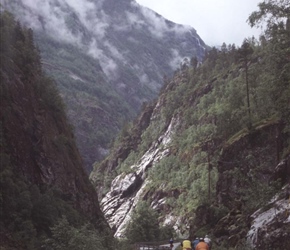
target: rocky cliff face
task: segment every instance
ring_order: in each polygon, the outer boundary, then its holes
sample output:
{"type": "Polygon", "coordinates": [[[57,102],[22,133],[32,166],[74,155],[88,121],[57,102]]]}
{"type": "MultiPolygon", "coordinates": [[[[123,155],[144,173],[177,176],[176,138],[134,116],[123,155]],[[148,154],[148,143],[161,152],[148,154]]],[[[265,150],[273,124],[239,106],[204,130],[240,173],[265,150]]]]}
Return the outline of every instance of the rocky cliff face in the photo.
{"type": "MultiPolygon", "coordinates": [[[[150,180],[147,179],[148,171],[153,168],[156,164],[170,153],[170,149],[168,148],[168,144],[171,140],[171,137],[174,132],[174,128],[178,125],[178,119],[172,119],[172,120],[163,134],[159,137],[157,141],[154,141],[151,147],[145,152],[137,163],[131,166],[132,172],[127,174],[123,173],[117,176],[112,182],[110,190],[102,200],[101,203],[102,208],[109,223],[115,230],[115,237],[122,237],[127,224],[130,220],[132,211],[140,200],[145,200],[148,193],[145,188],[150,184],[150,180]]],[[[164,201],[162,196],[157,195],[154,199],[154,208],[158,210],[162,206],[164,201]]]]}
{"type": "MultiPolygon", "coordinates": [[[[247,127],[248,115],[240,115],[245,109],[242,101],[238,101],[237,95],[241,86],[241,77],[242,71],[239,64],[234,68],[230,65],[231,70],[227,68],[216,76],[216,68],[207,67],[211,62],[206,60],[204,64],[194,68],[184,67],[169,80],[156,102],[146,108],[142,114],[116,144],[109,157],[94,169],[91,176],[96,186],[104,188],[99,194],[102,199],[101,205],[107,219],[119,238],[123,235],[133,209],[142,200],[146,200],[159,214],[160,225],[166,224],[172,227],[181,235],[189,232],[190,237],[203,236],[208,232],[215,239],[214,244],[219,245],[226,243],[228,247],[246,246],[247,236],[253,222],[251,215],[259,208],[268,209],[264,204],[272,197],[289,181],[289,165],[278,163],[289,156],[289,135],[286,122],[276,116],[262,116],[253,123],[252,127],[247,127]],[[99,171],[104,173],[105,178],[100,178],[99,171]]],[[[288,217],[280,222],[289,230],[288,217]]],[[[262,106],[258,105],[256,114],[257,118],[262,106]]],[[[270,226],[266,231],[275,235],[270,226]]],[[[256,82],[262,89],[264,82],[256,82]]],[[[214,53],[214,60],[218,61],[219,57],[214,53]]],[[[281,207],[285,210],[285,202],[281,202],[281,207]]],[[[255,65],[251,64],[252,70],[255,71],[255,65]]],[[[240,100],[244,100],[245,96],[241,95],[240,100]]]]}
{"type": "Polygon", "coordinates": [[[171,75],[185,58],[197,57],[200,61],[205,53],[206,46],[193,28],[175,24],[150,10],[139,5],[134,1],[86,1],[42,1],[32,2],[27,0],[15,1],[1,0],[2,6],[14,13],[19,20],[35,30],[36,41],[41,51],[44,67],[50,75],[55,78],[62,95],[68,108],[69,119],[76,129],[76,136],[79,147],[87,168],[91,170],[93,162],[102,158],[107,154],[108,144],[113,138],[124,123],[124,120],[130,120],[136,115],[143,103],[152,100],[157,94],[163,84],[163,76],[171,75]]]}
{"type": "MultiPolygon", "coordinates": [[[[182,193],[177,189],[170,192],[162,191],[162,183],[157,190],[153,190],[150,186],[152,180],[148,179],[149,172],[153,170],[162,160],[173,154],[171,146],[172,138],[176,135],[176,131],[180,124],[179,115],[176,115],[167,121],[163,116],[161,111],[164,107],[166,100],[166,94],[161,94],[157,102],[147,106],[135,122],[133,126],[128,132],[128,136],[123,138],[118,147],[111,152],[111,156],[106,159],[91,173],[90,178],[98,188],[101,202],[101,206],[106,218],[113,229],[116,237],[123,237],[127,224],[131,218],[132,212],[138,203],[143,200],[151,201],[152,207],[158,211],[162,212],[167,211],[166,215],[161,219],[160,223],[173,226],[178,233],[183,234],[185,229],[179,226],[184,223],[184,218],[171,211],[171,205],[166,202],[169,198],[175,198],[182,193]],[[160,132],[156,134],[156,138],[151,141],[148,147],[136,161],[130,165],[129,169],[115,177],[110,184],[110,188],[106,193],[104,179],[99,180],[99,172],[101,172],[107,177],[118,171],[119,164],[127,159],[131,153],[137,149],[142,142],[142,136],[146,130],[151,132],[156,129],[160,132]]],[[[164,92],[168,91],[183,78],[178,74],[171,83],[165,88],[164,92]]]]}
{"type": "MultiPolygon", "coordinates": [[[[74,137],[65,115],[57,105],[61,105],[61,102],[53,104],[56,110],[51,111],[51,107],[46,105],[44,98],[50,98],[50,96],[42,97],[39,92],[42,84],[46,84],[45,79],[41,78],[37,75],[33,75],[26,80],[22,75],[22,71],[9,76],[4,72],[2,76],[2,83],[5,89],[5,93],[9,99],[3,98],[1,101],[1,117],[4,135],[8,146],[4,149],[10,154],[13,164],[23,176],[31,182],[38,185],[43,184],[59,187],[63,192],[72,197],[76,207],[94,218],[102,217],[95,194],[94,190],[90,184],[85,172],[81,158],[75,143],[74,137]],[[37,81],[44,81],[40,83],[37,81]]],[[[52,95],[57,93],[53,86],[50,86],[52,93],[46,93],[43,95],[52,95]]]]}
{"type": "MultiPolygon", "coordinates": [[[[63,103],[52,80],[45,76],[42,71],[39,54],[33,43],[33,35],[31,30],[22,29],[21,25],[17,23],[6,13],[1,14],[1,22],[3,26],[1,30],[1,119],[1,186],[2,184],[2,174],[9,165],[2,157],[6,155],[10,160],[12,167],[13,175],[27,183],[28,187],[35,186],[42,190],[49,188],[57,189],[63,200],[68,203],[97,228],[97,230],[111,232],[100,209],[96,193],[85,172],[84,166],[75,142],[74,136],[65,114],[63,103]]],[[[6,192],[1,203],[5,202],[6,192]]],[[[43,207],[50,206],[44,202],[43,207]]],[[[14,207],[8,208],[13,212],[14,207]]],[[[31,206],[29,199],[27,203],[31,206]]],[[[1,227],[1,237],[3,232],[1,227]]]]}
{"type": "Polygon", "coordinates": [[[283,187],[283,191],[276,195],[274,184],[277,180],[283,186],[289,182],[290,178],[289,157],[280,162],[279,156],[281,153],[280,149],[285,145],[287,138],[282,132],[284,127],[278,123],[262,125],[256,130],[246,136],[242,135],[231,142],[231,144],[224,147],[223,152],[219,160],[218,171],[219,169],[219,178],[217,184],[217,195],[218,203],[228,208],[231,211],[217,223],[214,229],[214,234],[217,238],[227,237],[232,246],[236,246],[247,238],[247,242],[253,249],[264,249],[266,246],[271,248],[280,247],[283,241],[286,245],[290,243],[284,240],[288,237],[289,226],[288,201],[285,197],[287,188],[283,187]],[[262,201],[271,194],[275,197],[265,205],[262,201]],[[251,209],[259,204],[261,208],[253,214],[251,209]],[[279,232],[278,225],[282,226],[284,234],[279,232]]]}
{"type": "Polygon", "coordinates": [[[282,133],[282,126],[278,123],[261,126],[256,130],[251,133],[244,136],[237,137],[230,145],[226,145],[223,149],[223,152],[219,160],[218,170],[220,178],[217,183],[217,193],[219,202],[229,207],[233,207],[233,202],[240,197],[247,197],[245,189],[248,188],[251,183],[262,182],[267,185],[273,177],[275,172],[275,167],[279,161],[279,156],[281,153],[280,149],[282,149],[286,142],[286,137],[282,133]],[[247,159],[250,150],[251,152],[251,159],[247,159]],[[267,142],[267,146],[265,146],[265,142],[267,142]]]}
{"type": "MultiPolygon", "coordinates": [[[[233,246],[240,244],[247,238],[257,247],[257,230],[263,226],[263,233],[270,233],[269,242],[279,241],[281,234],[276,234],[273,225],[273,221],[277,217],[273,213],[276,202],[272,202],[268,207],[272,216],[267,218],[268,222],[264,222],[266,214],[263,207],[252,216],[249,211],[245,211],[245,203],[251,203],[251,198],[255,204],[272,190],[264,189],[271,180],[282,180],[282,184],[289,182],[290,170],[288,160],[281,162],[275,169],[277,152],[272,150],[277,146],[277,137],[280,143],[285,143],[281,137],[279,124],[273,124],[263,127],[249,135],[239,138],[231,145],[226,146],[223,153],[219,159],[219,178],[217,184],[217,203],[210,206],[198,207],[192,228],[188,220],[172,211],[167,201],[171,198],[175,198],[182,194],[183,190],[177,190],[170,192],[162,191],[162,185],[156,190],[150,189],[150,178],[148,178],[148,172],[153,169],[160,162],[173,153],[170,144],[179,124],[179,118],[173,118],[168,126],[160,136],[137,162],[131,166],[131,172],[118,175],[112,182],[110,189],[100,202],[108,222],[115,231],[115,237],[122,237],[127,224],[130,220],[132,212],[140,200],[150,200],[152,207],[158,211],[166,211],[166,216],[162,217],[161,222],[172,226],[179,235],[186,233],[184,223],[190,228],[190,234],[192,238],[196,234],[198,229],[214,221],[214,206],[226,206],[230,212],[214,225],[212,234],[216,237],[216,242],[222,241],[225,237],[229,238],[229,243],[233,246]],[[256,192],[254,196],[249,195],[252,188],[251,183],[260,187],[260,192],[256,192]],[[257,153],[252,160],[247,160],[246,165],[244,160],[249,151],[257,153]],[[262,164],[258,172],[252,172],[255,167],[250,164],[258,164],[262,164]],[[234,171],[242,171],[242,176],[234,171]],[[270,146],[265,147],[265,142],[270,146]]],[[[286,216],[288,209],[288,200],[281,200],[277,200],[277,210],[281,215],[281,222],[285,229],[289,229],[288,215],[286,216]]],[[[151,120],[158,117],[158,107],[162,101],[162,97],[152,113],[151,120]]],[[[94,182],[94,174],[91,174],[92,179],[94,182]]],[[[103,164],[108,164],[107,160],[103,164]]]]}
{"type": "Polygon", "coordinates": [[[289,184],[287,184],[266,206],[260,209],[251,215],[251,227],[247,234],[247,240],[250,246],[255,249],[275,248],[282,249],[288,249],[290,246],[290,213],[289,209],[290,203],[289,196],[290,188],[289,184]]]}

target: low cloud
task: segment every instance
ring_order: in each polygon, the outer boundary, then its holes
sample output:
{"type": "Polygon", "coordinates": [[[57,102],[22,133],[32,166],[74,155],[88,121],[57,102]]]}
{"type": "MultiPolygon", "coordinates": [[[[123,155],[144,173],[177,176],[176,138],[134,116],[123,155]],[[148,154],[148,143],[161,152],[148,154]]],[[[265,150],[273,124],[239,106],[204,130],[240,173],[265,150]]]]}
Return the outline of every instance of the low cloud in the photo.
{"type": "Polygon", "coordinates": [[[171,32],[175,32],[178,35],[184,34],[186,32],[192,32],[192,31],[196,32],[193,28],[188,25],[184,25],[176,24],[166,19],[150,9],[145,7],[142,7],[139,5],[140,10],[147,22],[149,22],[149,26],[148,28],[152,35],[160,39],[164,37],[165,33],[171,32]]]}
{"type": "Polygon", "coordinates": [[[117,79],[119,74],[118,73],[118,66],[115,61],[110,58],[106,58],[108,59],[105,61],[100,61],[102,67],[105,73],[110,80],[115,80],[117,79]]]}
{"type": "Polygon", "coordinates": [[[98,43],[96,39],[93,39],[91,43],[88,46],[87,50],[89,55],[90,55],[95,58],[102,58],[104,57],[103,50],[98,48],[98,43]]]}
{"type": "Polygon", "coordinates": [[[119,52],[117,48],[112,45],[112,44],[107,41],[104,42],[105,47],[109,50],[112,57],[116,59],[124,61],[125,59],[121,53],[119,52]]]}
{"type": "MultiPolygon", "coordinates": [[[[118,66],[116,62],[115,61],[104,54],[104,50],[99,48],[98,43],[98,42],[95,38],[89,45],[87,49],[89,55],[98,60],[103,70],[106,75],[110,80],[114,80],[118,78],[118,66]]],[[[117,49],[113,48],[108,42],[107,46],[111,47],[111,49],[113,52],[117,49]]],[[[117,53],[114,55],[117,56],[122,56],[117,53]]]]}
{"type": "Polygon", "coordinates": [[[258,10],[258,4],[264,1],[258,0],[224,0],[220,1],[212,0],[204,0],[200,1],[186,0],[179,1],[173,0],[136,0],[138,3],[148,7],[162,15],[167,19],[177,23],[190,25],[196,29],[199,35],[205,43],[211,46],[219,46],[224,42],[227,44],[235,43],[236,45],[240,45],[244,39],[253,35],[258,38],[262,30],[256,28],[252,28],[248,25],[247,20],[249,16],[253,11],[258,10]]]}
{"type": "MultiPolygon", "coordinates": [[[[21,17],[25,24],[36,30],[45,30],[47,34],[79,47],[93,57],[98,59],[106,75],[111,79],[118,79],[118,64],[125,61],[126,51],[121,51],[114,45],[114,41],[110,40],[105,40],[107,30],[111,24],[112,17],[108,16],[102,9],[102,5],[105,0],[99,0],[97,1],[89,0],[17,0],[14,4],[19,17],[21,17]],[[87,38],[89,33],[90,42],[87,38]],[[86,37],[86,43],[83,42],[86,37]]],[[[134,1],[130,2],[134,8],[138,8],[139,11],[133,12],[129,10],[125,13],[125,17],[120,21],[118,25],[113,26],[114,29],[120,31],[129,31],[132,29],[148,29],[152,36],[162,39],[165,33],[172,32],[183,35],[185,31],[196,32],[188,26],[178,25],[168,21],[148,8],[142,7],[134,1]],[[142,14],[140,17],[139,10],[142,14]]],[[[171,68],[175,70],[179,66],[183,59],[179,54],[177,49],[171,50],[172,60],[170,63],[171,68]]],[[[137,70],[141,83],[148,83],[149,79],[148,75],[141,70],[137,70]]],[[[0,3],[6,6],[12,5],[10,0],[0,0],[0,3]]],[[[128,36],[128,41],[135,43],[140,43],[132,37],[128,36]]]]}
{"type": "Polygon", "coordinates": [[[170,64],[170,67],[174,70],[175,70],[180,67],[180,63],[182,62],[184,58],[181,56],[180,55],[178,51],[179,50],[173,49],[171,49],[172,57],[172,59],[169,64],[170,64]]]}
{"type": "Polygon", "coordinates": [[[165,32],[168,32],[169,28],[166,23],[166,21],[162,16],[158,16],[156,13],[149,9],[147,8],[143,7],[139,9],[141,10],[141,12],[145,18],[149,23],[149,27],[148,28],[152,35],[153,35],[159,38],[163,38],[165,32]]]}
{"type": "MultiPolygon", "coordinates": [[[[62,40],[78,46],[82,46],[82,39],[85,34],[83,29],[78,30],[77,32],[73,31],[71,27],[68,27],[68,21],[76,15],[78,19],[77,21],[91,34],[94,34],[99,40],[105,37],[106,30],[109,25],[109,18],[101,9],[102,1],[94,2],[87,0],[64,0],[60,1],[54,0],[19,0],[22,2],[15,4],[15,9],[18,13],[24,23],[35,30],[44,30],[53,37],[57,37],[62,40]],[[18,5],[24,6],[22,8],[18,5]]],[[[10,0],[1,0],[1,4],[4,6],[10,6],[10,0]]]]}
{"type": "Polygon", "coordinates": [[[128,23],[130,26],[134,26],[138,29],[142,28],[147,25],[146,24],[143,19],[142,21],[139,17],[135,14],[127,11],[126,14],[127,19],[128,23]]]}

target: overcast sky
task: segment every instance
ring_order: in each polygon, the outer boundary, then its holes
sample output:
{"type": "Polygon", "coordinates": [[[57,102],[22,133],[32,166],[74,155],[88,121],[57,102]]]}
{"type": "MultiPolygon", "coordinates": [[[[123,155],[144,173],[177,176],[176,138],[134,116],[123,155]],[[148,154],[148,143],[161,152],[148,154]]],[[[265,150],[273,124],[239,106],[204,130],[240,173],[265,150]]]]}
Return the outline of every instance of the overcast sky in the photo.
{"type": "Polygon", "coordinates": [[[227,44],[231,44],[235,43],[238,47],[241,45],[244,39],[254,36],[258,38],[261,31],[255,28],[251,28],[247,22],[248,17],[253,11],[258,10],[258,3],[262,2],[262,0],[136,0],[139,4],[148,7],[163,16],[163,17],[176,23],[188,25],[196,29],[197,33],[206,44],[212,46],[219,46],[224,42],[227,44]]]}

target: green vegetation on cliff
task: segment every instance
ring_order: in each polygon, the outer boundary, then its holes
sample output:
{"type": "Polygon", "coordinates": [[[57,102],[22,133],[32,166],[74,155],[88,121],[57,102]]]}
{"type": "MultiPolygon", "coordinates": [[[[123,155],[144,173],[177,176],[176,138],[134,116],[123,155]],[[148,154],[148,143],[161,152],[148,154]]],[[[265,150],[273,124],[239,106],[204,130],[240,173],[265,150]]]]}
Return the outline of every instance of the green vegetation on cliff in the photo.
{"type": "MultiPolygon", "coordinates": [[[[213,48],[206,55],[202,63],[197,63],[196,57],[183,63],[172,79],[167,79],[154,108],[153,115],[143,119],[147,125],[142,130],[137,129],[140,122],[136,122],[118,138],[110,156],[100,164],[96,165],[91,177],[96,179],[96,186],[107,185],[108,175],[112,179],[112,173],[135,172],[133,166],[141,162],[141,158],[151,146],[164,147],[157,142],[168,128],[168,124],[173,124],[171,141],[166,147],[166,157],[156,160],[153,156],[148,167],[148,180],[144,199],[151,204],[156,204],[158,197],[163,197],[159,220],[163,222],[169,212],[181,219],[181,232],[190,227],[191,236],[210,232],[218,237],[231,235],[231,229],[236,228],[236,238],[231,243],[233,247],[245,236],[249,215],[268,201],[289,177],[289,170],[286,175],[275,175],[275,165],[290,155],[290,107],[289,103],[290,93],[290,31],[289,4],[276,1],[268,1],[261,5],[261,10],[252,14],[249,20],[252,25],[264,18],[268,21],[266,31],[259,39],[251,38],[245,39],[241,47],[237,47],[233,44],[223,44],[220,49],[213,48]],[[216,227],[221,219],[233,209],[236,217],[240,220],[240,225],[227,224],[220,233],[216,227]],[[133,148],[128,147],[128,138],[141,138],[133,148]],[[108,171],[103,179],[95,177],[100,169],[108,171]]],[[[114,182],[114,190],[118,187],[114,182]]]]}

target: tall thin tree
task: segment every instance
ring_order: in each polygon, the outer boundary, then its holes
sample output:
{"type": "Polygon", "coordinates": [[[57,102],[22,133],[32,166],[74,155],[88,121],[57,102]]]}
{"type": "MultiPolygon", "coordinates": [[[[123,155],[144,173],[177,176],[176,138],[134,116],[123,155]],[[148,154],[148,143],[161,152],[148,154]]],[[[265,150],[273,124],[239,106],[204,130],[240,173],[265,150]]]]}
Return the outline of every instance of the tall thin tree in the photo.
{"type": "Polygon", "coordinates": [[[240,49],[239,50],[239,58],[243,68],[245,71],[245,76],[246,90],[247,102],[248,120],[248,128],[250,129],[252,126],[252,122],[251,111],[250,102],[249,83],[249,67],[251,55],[253,54],[253,50],[250,44],[247,39],[245,39],[240,49]]]}

